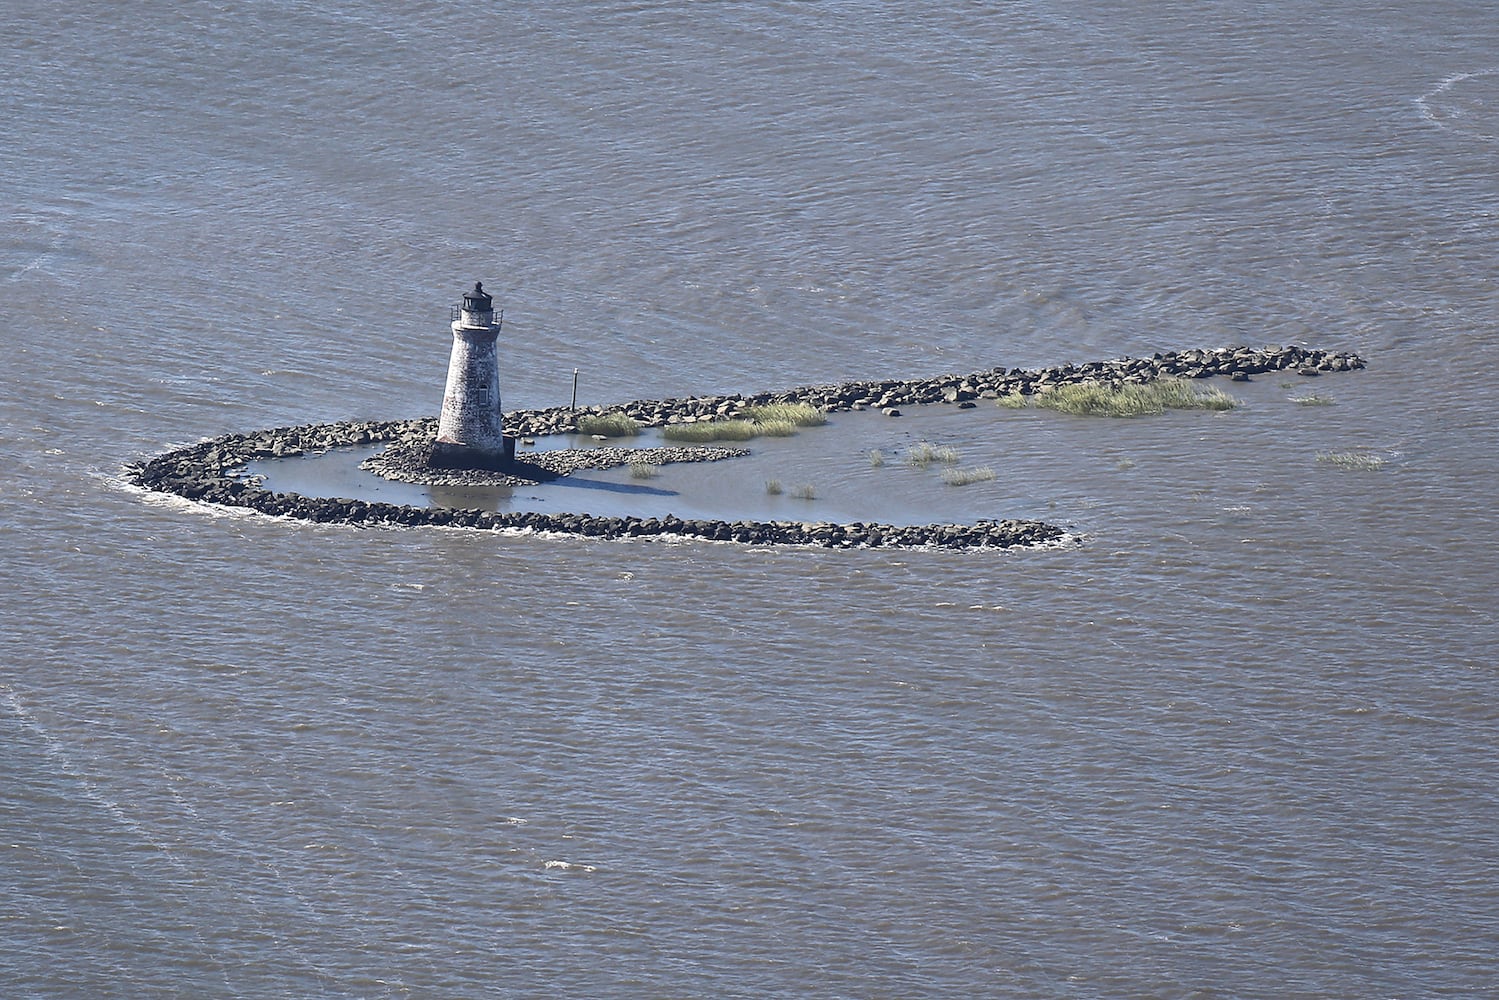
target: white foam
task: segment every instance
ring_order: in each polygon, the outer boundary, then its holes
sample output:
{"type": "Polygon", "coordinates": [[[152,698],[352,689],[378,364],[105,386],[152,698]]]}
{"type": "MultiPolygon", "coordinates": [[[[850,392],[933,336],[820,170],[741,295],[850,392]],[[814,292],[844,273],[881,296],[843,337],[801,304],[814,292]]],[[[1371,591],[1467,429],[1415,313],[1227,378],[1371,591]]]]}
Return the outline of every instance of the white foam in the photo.
{"type": "Polygon", "coordinates": [[[13,282],[18,281],[28,273],[35,270],[52,276],[56,273],[50,268],[56,256],[51,253],[44,253],[34,258],[11,275],[9,280],[13,282]]]}
{"type": "Polygon", "coordinates": [[[1421,117],[1439,128],[1474,138],[1499,142],[1499,121],[1490,117],[1469,117],[1469,110],[1483,110],[1487,105],[1482,101],[1465,101],[1454,93],[1463,84],[1476,79],[1499,75],[1499,67],[1452,74],[1445,78],[1429,91],[1416,98],[1414,102],[1421,117]]]}

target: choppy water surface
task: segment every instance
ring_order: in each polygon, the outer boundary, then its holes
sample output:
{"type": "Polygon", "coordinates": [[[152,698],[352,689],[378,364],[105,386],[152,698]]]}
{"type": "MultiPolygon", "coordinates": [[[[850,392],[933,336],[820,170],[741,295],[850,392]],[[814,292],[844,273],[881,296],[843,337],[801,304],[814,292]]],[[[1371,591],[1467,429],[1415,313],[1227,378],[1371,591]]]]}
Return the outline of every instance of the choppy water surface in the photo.
{"type": "Polygon", "coordinates": [[[0,643],[0,971],[7,996],[1478,996],[1495,994],[1499,943],[1495,451],[1496,19],[1475,3],[1145,6],[830,4],[329,5],[83,4],[66,15],[20,0],[0,6],[0,327],[7,349],[0,535],[6,593],[0,643]],[[431,414],[442,392],[448,302],[476,278],[506,307],[507,405],[559,405],[578,367],[583,404],[1067,362],[1222,344],[1300,343],[1367,356],[1367,372],[1232,385],[1240,410],[1102,423],[1035,411],[935,409],[898,420],[858,414],[760,451],[739,471],[669,470],[648,486],[823,519],[1041,517],[1072,529],[1074,546],[1012,553],[839,552],[325,527],[209,511],[121,486],[120,465],[208,435],[288,424],[431,414]],[[866,454],[927,437],[998,477],[962,488],[866,454]],[[816,501],[766,495],[769,478],[815,486],[816,501]],[[1383,461],[1367,471],[1326,460],[1346,453],[1383,461]]]}

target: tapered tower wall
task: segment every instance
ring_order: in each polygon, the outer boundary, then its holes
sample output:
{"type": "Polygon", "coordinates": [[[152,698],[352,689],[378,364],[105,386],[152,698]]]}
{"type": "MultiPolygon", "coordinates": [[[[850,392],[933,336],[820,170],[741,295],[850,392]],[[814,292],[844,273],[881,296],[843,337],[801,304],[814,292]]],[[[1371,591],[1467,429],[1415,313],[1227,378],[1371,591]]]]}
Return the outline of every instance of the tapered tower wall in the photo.
{"type": "Polygon", "coordinates": [[[501,327],[495,322],[490,299],[476,283],[475,291],[465,295],[463,305],[456,309],[458,318],[451,325],[453,341],[437,436],[432,455],[432,464],[450,467],[496,468],[514,459],[514,439],[503,434],[497,338],[501,327]]]}

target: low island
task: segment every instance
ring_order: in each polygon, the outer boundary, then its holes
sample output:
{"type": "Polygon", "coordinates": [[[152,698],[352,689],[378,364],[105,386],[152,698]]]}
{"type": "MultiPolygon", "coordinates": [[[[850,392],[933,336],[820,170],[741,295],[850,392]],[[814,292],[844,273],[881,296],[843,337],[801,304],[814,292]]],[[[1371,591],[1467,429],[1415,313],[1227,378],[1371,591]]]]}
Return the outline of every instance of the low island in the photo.
{"type": "Polygon", "coordinates": [[[1032,370],[1000,369],[914,380],[863,381],[753,394],[636,401],[611,407],[564,407],[504,413],[508,440],[504,460],[470,465],[431,459],[440,436],[440,419],[346,422],[278,428],[217,437],[126,467],[126,478],[138,487],[205,503],[244,508],[275,517],[364,526],[431,526],[555,533],[598,538],[671,537],[755,544],[804,545],[837,548],[895,548],[998,549],[1058,542],[1066,533],[1059,527],[1035,520],[986,520],[971,524],[891,525],[887,524],[618,517],[401,505],[269,491],[241,474],[246,463],[347,446],[389,443],[367,466],[390,479],[450,485],[484,485],[545,482],[584,468],[731,459],[744,450],[718,447],[602,448],[564,450],[514,457],[513,438],[578,433],[581,421],[617,413],[644,427],[733,418],[754,407],[785,403],[804,404],[825,413],[875,409],[899,417],[902,407],[933,405],[977,406],[979,401],[1042,394],[1061,386],[1097,383],[1117,386],[1173,378],[1225,377],[1239,381],[1265,373],[1312,375],[1364,368],[1359,356],[1287,346],[1254,350],[1240,347],[1177,352],[1032,370]]]}

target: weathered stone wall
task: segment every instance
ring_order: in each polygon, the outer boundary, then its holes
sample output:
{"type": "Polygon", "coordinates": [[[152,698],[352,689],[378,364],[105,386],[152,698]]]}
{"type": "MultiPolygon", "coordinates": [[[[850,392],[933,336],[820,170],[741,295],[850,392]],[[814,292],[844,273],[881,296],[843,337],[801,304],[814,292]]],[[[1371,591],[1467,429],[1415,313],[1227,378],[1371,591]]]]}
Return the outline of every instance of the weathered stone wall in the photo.
{"type": "Polygon", "coordinates": [[[497,328],[464,327],[454,324],[453,343],[439,422],[438,441],[466,447],[478,453],[501,454],[505,451],[498,377],[497,328]]]}
{"type": "MultiPolygon", "coordinates": [[[[429,419],[359,422],[287,427],[225,436],[189,446],[126,468],[128,478],[141,487],[204,502],[249,508],[270,515],[358,525],[431,525],[488,529],[525,529],[603,538],[676,536],[755,544],[798,544],[839,548],[890,547],[1000,548],[1044,543],[1063,537],[1063,529],[1037,521],[988,521],[973,525],[934,524],[918,526],[604,517],[582,514],[496,513],[473,509],[424,508],[273,492],[229,473],[254,459],[281,457],[337,446],[394,441],[432,441],[438,421],[429,419]]],[[[892,413],[902,406],[948,403],[962,405],[1015,392],[1030,394],[1054,385],[1093,381],[1141,382],[1167,376],[1200,377],[1223,375],[1238,379],[1269,372],[1295,372],[1304,376],[1363,368],[1365,362],[1355,355],[1284,347],[1257,351],[1238,349],[1195,351],[1027,371],[1004,369],[910,381],[860,382],[743,396],[722,396],[635,402],[612,408],[651,425],[732,415],[746,406],[774,402],[803,402],[831,411],[878,407],[892,413]]],[[[575,430],[578,415],[603,411],[595,407],[576,411],[565,408],[514,412],[507,417],[513,432],[538,435],[575,430]]]]}

